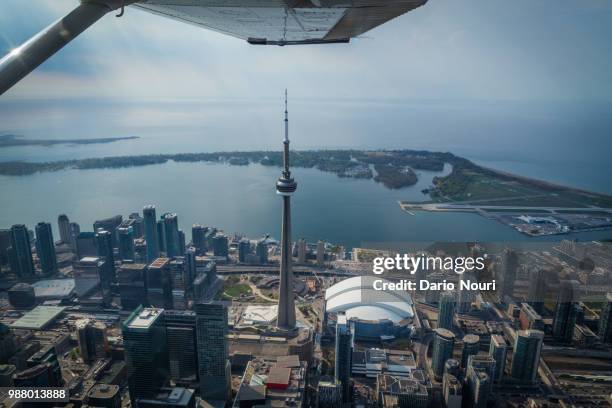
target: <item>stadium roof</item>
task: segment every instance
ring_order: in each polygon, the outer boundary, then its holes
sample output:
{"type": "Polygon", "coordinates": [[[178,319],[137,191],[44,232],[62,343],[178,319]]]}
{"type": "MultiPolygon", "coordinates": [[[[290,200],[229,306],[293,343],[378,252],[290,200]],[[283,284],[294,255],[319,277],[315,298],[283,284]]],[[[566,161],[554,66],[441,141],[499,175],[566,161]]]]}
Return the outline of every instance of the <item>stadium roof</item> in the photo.
{"type": "Polygon", "coordinates": [[[38,306],[13,323],[11,327],[15,329],[21,329],[42,330],[52,322],[64,311],[65,307],[55,306],[38,306]]]}
{"type": "Polygon", "coordinates": [[[347,318],[373,321],[380,320],[389,320],[396,324],[414,316],[412,297],[406,291],[384,291],[374,290],[373,283],[382,279],[369,276],[362,277],[353,277],[339,282],[326,290],[326,311],[331,312],[344,312],[347,318]]]}

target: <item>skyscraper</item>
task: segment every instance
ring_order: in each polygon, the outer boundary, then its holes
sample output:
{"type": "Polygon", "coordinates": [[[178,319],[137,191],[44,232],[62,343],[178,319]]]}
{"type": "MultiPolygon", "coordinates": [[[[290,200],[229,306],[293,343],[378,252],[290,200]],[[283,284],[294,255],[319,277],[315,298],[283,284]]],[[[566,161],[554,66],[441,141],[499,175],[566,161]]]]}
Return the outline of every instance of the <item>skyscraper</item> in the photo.
{"type": "Polygon", "coordinates": [[[166,249],[167,257],[173,257],[177,256],[182,255],[181,248],[180,237],[178,225],[178,218],[176,213],[166,213],[162,215],[164,227],[165,245],[166,249]]]}
{"type": "Polygon", "coordinates": [[[116,282],[116,272],[114,260],[114,253],[112,236],[111,232],[103,230],[98,230],[95,236],[96,239],[97,253],[99,257],[103,257],[105,261],[105,272],[100,281],[103,292],[108,291],[110,294],[111,289],[116,282]]]}
{"type": "Polygon", "coordinates": [[[602,342],[607,343],[612,343],[612,293],[607,293],[606,300],[604,305],[600,314],[600,318],[599,322],[598,333],[602,342]]]}
{"type": "Polygon", "coordinates": [[[100,359],[106,357],[108,350],[108,345],[106,331],[106,326],[101,322],[88,319],[78,320],[76,324],[78,345],[81,357],[85,363],[90,363],[96,359],[100,359]]]}
{"type": "Polygon", "coordinates": [[[196,317],[196,333],[198,349],[197,355],[200,386],[200,392],[203,399],[208,400],[226,401],[230,395],[230,373],[229,352],[227,339],[228,329],[228,316],[227,306],[222,302],[197,303],[195,307],[196,317]]]}
{"type": "MultiPolygon", "coordinates": [[[[476,297],[476,291],[462,288],[460,283],[459,289],[457,293],[457,313],[466,314],[471,312],[472,308],[472,304],[476,297]]],[[[471,273],[467,271],[460,276],[460,280],[464,281],[468,281],[475,282],[477,278],[471,273]]]]}
{"type": "MultiPolygon", "coordinates": [[[[448,375],[450,375],[454,376],[458,378],[461,372],[460,362],[456,360],[451,358],[446,361],[444,365],[444,369],[443,373],[444,377],[448,375]]],[[[443,380],[443,387],[445,387],[445,378],[443,380]]]]}
{"type": "Polygon", "coordinates": [[[36,240],[36,248],[42,274],[47,275],[57,272],[57,260],[54,241],[52,233],[52,228],[50,223],[40,222],[35,226],[36,240]]]}
{"type": "Polygon", "coordinates": [[[80,226],[79,224],[75,222],[71,222],[70,225],[70,244],[72,251],[76,253],[77,251],[77,238],[79,235],[81,231],[80,230],[80,226]]]}
{"type": "Polygon", "coordinates": [[[128,221],[129,220],[130,221],[129,226],[133,226],[134,234],[135,238],[142,238],[144,235],[144,219],[142,218],[138,212],[134,212],[129,215],[128,221]]]}
{"type": "Polygon", "coordinates": [[[451,374],[445,374],[445,382],[443,388],[443,393],[445,405],[448,408],[461,408],[462,402],[462,397],[463,391],[461,382],[457,378],[457,377],[451,374]]]}
{"type": "Polygon", "coordinates": [[[195,279],[197,275],[196,252],[195,247],[188,247],[185,253],[185,263],[186,279],[185,283],[186,287],[186,291],[189,296],[193,296],[193,284],[195,279]]]}
{"type": "Polygon", "coordinates": [[[502,256],[501,273],[502,273],[501,280],[501,296],[502,300],[507,296],[512,298],[513,295],[518,266],[518,254],[513,250],[507,247],[503,252],[502,256]]]}
{"type": "Polygon", "coordinates": [[[58,215],[58,228],[60,236],[61,241],[66,244],[71,244],[71,231],[69,218],[64,214],[58,215]]]}
{"type": "Polygon", "coordinates": [[[455,310],[456,305],[454,293],[450,292],[444,292],[441,296],[439,304],[439,308],[438,327],[450,330],[452,329],[455,310]]]}
{"type": "Polygon", "coordinates": [[[172,290],[172,308],[179,310],[183,310],[187,308],[187,303],[188,299],[187,292],[188,282],[185,258],[183,257],[176,257],[169,261],[167,266],[170,275],[172,290]]]}
{"type": "Polygon", "coordinates": [[[98,250],[96,242],[96,235],[94,232],[84,231],[78,233],[75,239],[75,243],[77,255],[77,258],[89,257],[98,256],[98,250]]]}
{"type": "Polygon", "coordinates": [[[466,374],[466,380],[472,407],[477,408],[483,408],[487,406],[487,402],[491,393],[492,381],[492,377],[495,367],[495,360],[490,356],[480,356],[472,355],[469,359],[466,374]]]}
{"type": "Polygon", "coordinates": [[[133,407],[137,407],[136,401],[140,398],[154,398],[159,388],[165,385],[169,378],[167,343],[164,310],[160,309],[139,307],[127,318],[122,327],[129,392],[133,407]]]}
{"type": "Polygon", "coordinates": [[[146,243],[147,255],[147,262],[152,262],[159,257],[159,248],[157,228],[156,213],[154,205],[148,205],[143,208],[144,227],[144,231],[146,243]]]}
{"type": "Polygon", "coordinates": [[[134,260],[135,254],[135,250],[134,241],[135,235],[134,230],[132,226],[125,227],[120,227],[117,229],[118,237],[118,241],[119,255],[121,260],[134,260]]]}
{"type": "Polygon", "coordinates": [[[99,286],[102,280],[106,278],[107,269],[105,265],[105,261],[97,257],[85,257],[78,261],[73,263],[73,272],[75,283],[77,296],[80,298],[86,296],[90,291],[99,286]]]}
{"type": "Polygon", "coordinates": [[[297,260],[298,264],[304,264],[306,261],[306,241],[302,238],[298,240],[298,255],[297,260]]]}
{"type": "Polygon", "coordinates": [[[8,249],[10,246],[10,230],[6,229],[0,229],[0,266],[3,265],[8,264],[8,249]]]}
{"type": "Polygon", "coordinates": [[[353,346],[353,339],[350,327],[346,317],[344,314],[338,314],[337,318],[336,331],[335,356],[335,379],[341,383],[342,391],[342,398],[343,402],[350,402],[350,389],[351,365],[353,346]]]}
{"type": "Polygon", "coordinates": [[[256,248],[256,254],[259,259],[259,262],[263,264],[268,263],[268,238],[267,236],[257,241],[256,248]]]}
{"type": "Polygon", "coordinates": [[[507,344],[503,336],[496,334],[492,334],[490,342],[489,354],[495,361],[495,368],[492,380],[494,382],[499,382],[502,378],[504,373],[506,361],[507,351],[507,344]]]}
{"type": "Polygon", "coordinates": [[[452,358],[455,340],[455,336],[450,330],[439,328],[435,330],[433,343],[432,358],[432,369],[436,377],[440,378],[443,376],[445,363],[448,359],[452,358]]]}
{"type": "Polygon", "coordinates": [[[147,271],[147,267],[145,264],[125,263],[118,268],[117,273],[118,289],[121,301],[121,306],[123,310],[128,310],[132,311],[141,305],[147,305],[147,295],[146,291],[145,278],[147,271]]]}
{"type": "Polygon", "coordinates": [[[26,278],[34,276],[34,266],[32,256],[30,239],[28,231],[25,225],[21,224],[11,226],[10,235],[10,246],[7,251],[8,253],[9,263],[12,272],[21,278],[26,278]]]}
{"type": "Polygon", "coordinates": [[[186,238],[184,233],[182,230],[178,230],[178,235],[179,239],[178,244],[179,242],[179,254],[181,255],[185,253],[186,247],[186,238]]]}
{"type": "Polygon", "coordinates": [[[239,262],[246,262],[247,257],[251,252],[251,245],[249,240],[244,238],[240,240],[238,244],[239,262]]]}
{"type": "Polygon", "coordinates": [[[318,241],[317,244],[316,253],[316,257],[317,265],[319,266],[323,266],[325,261],[325,246],[323,241],[318,241]]]}
{"type": "Polygon", "coordinates": [[[194,224],[192,227],[192,245],[195,247],[197,255],[204,255],[207,249],[206,234],[208,228],[198,224],[194,224]]]}
{"type": "Polygon", "coordinates": [[[217,234],[212,238],[213,248],[213,252],[214,256],[223,257],[227,258],[229,251],[228,237],[223,234],[217,234]]]}
{"type": "Polygon", "coordinates": [[[478,354],[480,343],[480,339],[478,335],[468,334],[463,337],[463,344],[461,364],[462,367],[467,368],[468,360],[470,356],[473,356],[478,354]]]}
{"type": "Polygon", "coordinates": [[[514,345],[514,352],[511,367],[511,375],[514,379],[525,382],[531,383],[535,382],[539,364],[540,354],[544,337],[544,332],[537,330],[522,330],[517,332],[517,334],[514,345]]]}
{"type": "Polygon", "coordinates": [[[542,314],[544,307],[544,302],[546,291],[545,270],[541,268],[535,268],[530,271],[529,280],[530,284],[529,288],[527,301],[533,308],[537,313],[542,314]]]}
{"type": "Polygon", "coordinates": [[[117,247],[117,237],[116,230],[118,226],[122,223],[123,219],[122,215],[115,215],[115,216],[100,220],[96,220],[93,225],[93,231],[97,232],[100,230],[104,230],[109,232],[111,237],[112,247],[117,247]]]}
{"type": "Polygon", "coordinates": [[[171,378],[176,381],[195,381],[197,377],[198,366],[197,363],[196,330],[196,316],[194,311],[179,311],[173,310],[171,311],[165,310],[165,319],[169,358],[169,365],[171,378]]]}
{"type": "Polygon", "coordinates": [[[147,300],[150,305],[158,308],[173,309],[172,279],[170,265],[170,259],[166,258],[158,258],[147,266],[146,276],[147,300]]]}
{"type": "Polygon", "coordinates": [[[579,282],[574,280],[561,281],[557,301],[555,313],[553,321],[552,333],[556,340],[568,343],[572,341],[575,326],[578,315],[580,311],[577,303],[579,282]]]}
{"type": "Polygon", "coordinates": [[[281,176],[278,180],[276,184],[277,193],[282,196],[283,200],[282,221],[281,244],[280,281],[278,312],[277,327],[284,329],[293,329],[296,323],[293,284],[292,260],[291,247],[291,217],[290,198],[297,188],[297,184],[291,176],[289,165],[289,143],[287,99],[287,91],[285,91],[285,124],[284,151],[283,158],[284,168],[281,176]]]}
{"type": "Polygon", "coordinates": [[[165,228],[163,219],[160,219],[156,221],[157,236],[158,244],[159,251],[165,253],[167,249],[166,246],[165,228]]]}

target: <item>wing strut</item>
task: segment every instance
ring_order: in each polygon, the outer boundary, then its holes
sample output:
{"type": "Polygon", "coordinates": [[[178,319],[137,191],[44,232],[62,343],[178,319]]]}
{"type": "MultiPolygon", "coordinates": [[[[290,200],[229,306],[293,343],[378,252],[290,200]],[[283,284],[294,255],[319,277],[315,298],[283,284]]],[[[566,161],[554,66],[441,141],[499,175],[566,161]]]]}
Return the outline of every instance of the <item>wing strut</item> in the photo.
{"type": "Polygon", "coordinates": [[[109,12],[119,8],[124,4],[132,3],[134,1],[102,0],[82,0],[80,5],[67,15],[40,32],[0,60],[0,96],[33,70],[109,12]]]}

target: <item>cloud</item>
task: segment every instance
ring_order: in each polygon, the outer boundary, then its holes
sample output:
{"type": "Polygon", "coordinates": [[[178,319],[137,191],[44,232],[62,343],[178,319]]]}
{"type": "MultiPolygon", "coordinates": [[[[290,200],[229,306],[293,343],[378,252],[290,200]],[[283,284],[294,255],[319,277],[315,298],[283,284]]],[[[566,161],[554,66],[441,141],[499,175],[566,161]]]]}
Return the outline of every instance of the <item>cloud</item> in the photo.
{"type": "MultiPolygon", "coordinates": [[[[48,118],[58,130],[63,122],[68,129],[84,110],[105,118],[99,125],[117,129],[137,127],[202,125],[202,107],[217,100],[249,100],[251,105],[278,97],[285,87],[289,87],[292,97],[303,101],[367,101],[448,101],[461,100],[558,101],[609,100],[612,90],[609,74],[612,70],[608,39],[612,37],[612,3],[595,0],[570,0],[561,5],[551,0],[536,2],[529,1],[477,0],[466,2],[451,0],[432,0],[425,6],[389,22],[346,45],[283,47],[251,46],[241,40],[130,8],[122,18],[105,17],[3,96],[1,100],[0,122],[9,129],[43,128],[44,124],[20,123],[10,115],[48,118]],[[52,109],[46,105],[57,101],[52,109]]],[[[6,52],[70,10],[77,2],[72,0],[1,0],[0,5],[0,49],[6,52]]],[[[327,114],[319,108],[317,115],[327,114]]]]}

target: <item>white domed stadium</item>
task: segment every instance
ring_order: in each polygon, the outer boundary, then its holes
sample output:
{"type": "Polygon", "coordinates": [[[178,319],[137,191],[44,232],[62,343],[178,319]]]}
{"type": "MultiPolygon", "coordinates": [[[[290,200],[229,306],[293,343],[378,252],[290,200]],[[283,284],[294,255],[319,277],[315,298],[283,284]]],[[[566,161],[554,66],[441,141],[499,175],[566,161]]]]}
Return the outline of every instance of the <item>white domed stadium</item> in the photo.
{"type": "Polygon", "coordinates": [[[410,294],[405,291],[382,291],[374,289],[374,281],[387,282],[383,279],[371,276],[359,276],[346,279],[328,288],[325,295],[326,305],[326,312],[331,314],[344,313],[355,329],[355,334],[357,338],[369,339],[406,334],[406,330],[412,323],[414,316],[413,302],[410,294]]]}

